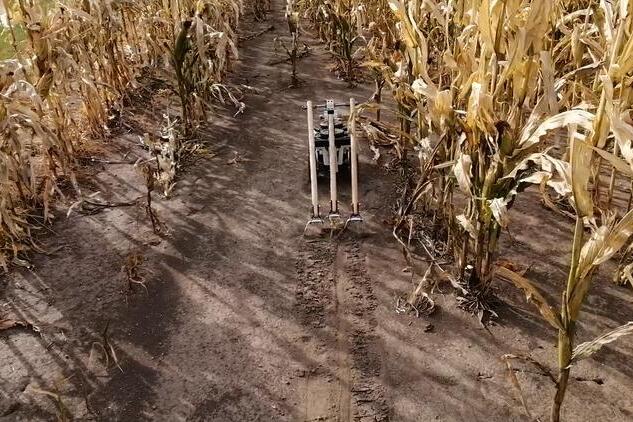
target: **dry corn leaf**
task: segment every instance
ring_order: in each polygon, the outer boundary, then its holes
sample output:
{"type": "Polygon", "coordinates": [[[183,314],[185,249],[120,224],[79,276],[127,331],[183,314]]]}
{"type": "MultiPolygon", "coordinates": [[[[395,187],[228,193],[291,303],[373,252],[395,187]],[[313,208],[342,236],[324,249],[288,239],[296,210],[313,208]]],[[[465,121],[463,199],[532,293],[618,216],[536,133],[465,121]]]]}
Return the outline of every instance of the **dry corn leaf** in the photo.
{"type": "Polygon", "coordinates": [[[24,328],[38,332],[41,330],[38,327],[27,321],[21,320],[9,319],[0,320],[0,332],[14,328],[24,328]]]}
{"type": "Polygon", "coordinates": [[[538,309],[543,318],[554,328],[558,330],[564,330],[562,323],[559,316],[536,287],[526,278],[505,267],[497,266],[495,269],[495,274],[511,282],[524,291],[527,300],[533,303],[538,309]]]}
{"type": "Polygon", "coordinates": [[[572,138],[570,150],[571,184],[576,211],[580,217],[587,217],[591,218],[593,215],[593,202],[588,187],[589,182],[591,175],[591,163],[593,152],[585,143],[574,138],[572,138]]]}
{"type": "Polygon", "coordinates": [[[576,363],[580,360],[590,357],[606,345],[622,337],[633,333],[633,321],[632,321],[614,329],[591,341],[582,343],[575,347],[573,351],[571,363],[570,365],[576,363]]]}
{"type": "Polygon", "coordinates": [[[455,164],[453,167],[453,172],[456,178],[459,187],[461,191],[467,194],[471,194],[472,185],[471,180],[472,176],[472,172],[471,168],[472,164],[472,160],[470,156],[466,154],[461,154],[457,159],[455,164]]]}

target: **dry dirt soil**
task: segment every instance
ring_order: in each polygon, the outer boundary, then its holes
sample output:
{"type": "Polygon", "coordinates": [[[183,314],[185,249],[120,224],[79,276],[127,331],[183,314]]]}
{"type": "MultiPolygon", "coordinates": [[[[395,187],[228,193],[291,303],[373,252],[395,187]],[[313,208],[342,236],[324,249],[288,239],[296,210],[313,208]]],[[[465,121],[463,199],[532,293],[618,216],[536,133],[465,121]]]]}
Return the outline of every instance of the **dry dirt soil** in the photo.
{"type": "MultiPolygon", "coordinates": [[[[0,333],[0,421],[55,421],[61,413],[80,421],[514,421],[547,420],[554,386],[535,366],[513,362],[531,417],[527,416],[501,357],[508,353],[532,357],[551,369],[555,367],[555,334],[515,289],[499,281],[499,319],[485,330],[474,316],[459,310],[448,285],[435,295],[439,310],[428,319],[395,313],[396,298],[411,291],[411,279],[389,227],[394,179],[384,168],[387,153],[377,164],[365,144],[361,161],[361,189],[364,223],[338,238],[305,238],[302,233],[309,214],[305,112],[300,108],[306,99],[366,100],[372,93],[365,85],[352,90],[330,73],[331,58],[309,33],[304,38],[313,53],[300,62],[301,88],[289,89],[289,69],[275,53],[273,38],[287,34],[281,2],[277,1],[268,21],[259,23],[246,16],[242,31],[244,37],[273,25],[275,29],[241,43],[241,55],[229,83],[251,85],[260,91],[245,94],[246,111],[236,117],[232,108],[219,108],[197,138],[206,149],[187,164],[170,199],[156,197],[155,206],[169,234],[155,236],[142,206],[108,208],[94,215],[63,214],[42,241],[51,254],[34,257],[34,269],[19,269],[0,280],[0,316],[31,321],[41,332],[17,328],[0,333]],[[142,257],[145,286],[127,283],[123,269],[130,256],[142,257]]],[[[99,191],[99,199],[114,202],[132,201],[145,194],[142,176],[130,163],[146,154],[139,144],[139,136],[162,125],[162,113],[177,102],[160,81],[152,82],[122,116],[119,134],[104,142],[97,160],[85,169],[93,183],[84,187],[88,194],[99,191]]],[[[556,301],[565,276],[571,241],[571,222],[541,206],[535,193],[525,193],[513,209],[513,237],[504,234],[501,247],[504,259],[529,268],[528,274],[556,301]]],[[[625,338],[575,367],[563,413],[565,421],[633,421],[633,344],[625,338]]],[[[582,315],[578,338],[584,341],[633,318],[630,289],[611,286],[605,270],[598,279],[582,315]]],[[[349,203],[349,191],[343,187],[341,204],[349,203]]]]}

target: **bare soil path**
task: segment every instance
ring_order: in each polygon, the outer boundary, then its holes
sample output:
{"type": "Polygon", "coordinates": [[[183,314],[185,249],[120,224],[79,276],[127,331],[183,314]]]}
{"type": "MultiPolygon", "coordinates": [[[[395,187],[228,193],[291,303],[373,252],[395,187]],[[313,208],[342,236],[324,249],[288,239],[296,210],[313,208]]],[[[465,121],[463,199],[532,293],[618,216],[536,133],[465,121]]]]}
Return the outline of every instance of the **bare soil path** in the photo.
{"type": "MultiPolygon", "coordinates": [[[[185,169],[172,198],[155,202],[170,235],[155,236],[141,207],[112,208],[91,216],[75,214],[61,219],[45,242],[54,255],[36,257],[34,270],[17,270],[1,281],[1,316],[30,320],[41,329],[41,334],[22,330],[0,333],[0,421],[55,421],[63,407],[77,420],[120,421],[529,421],[499,357],[506,353],[530,354],[549,365],[553,365],[553,334],[513,289],[503,289],[502,324],[484,331],[473,317],[456,309],[453,295],[438,296],[440,312],[427,321],[394,313],[395,298],[411,290],[411,281],[385,220],[389,218],[393,179],[364,152],[361,173],[364,222],[362,229],[335,239],[306,239],[301,235],[310,207],[306,175],[305,115],[300,106],[307,100],[369,98],[368,88],[350,89],[327,70],[332,60],[315,39],[305,36],[314,53],[300,62],[301,88],[287,89],[291,76],[287,65],[275,65],[274,38],[287,34],[281,2],[277,1],[268,22],[257,23],[247,17],[243,27],[244,36],[273,25],[275,29],[242,43],[240,59],[230,83],[250,85],[262,91],[247,94],[245,114],[233,117],[233,109],[219,110],[198,136],[211,154],[201,155],[185,169]],[[135,285],[130,293],[121,269],[131,254],[143,257],[146,287],[135,285]]],[[[589,376],[573,382],[565,408],[568,421],[624,421],[633,419],[631,388],[630,342],[607,347],[596,360],[581,363],[578,372],[589,376]]],[[[568,222],[537,207],[518,205],[517,212],[527,217],[522,231],[504,242],[509,257],[524,264],[536,263],[533,272],[554,296],[556,281],[563,278],[569,235],[568,222]],[[542,234],[543,214],[548,215],[548,233],[542,234]]],[[[169,96],[158,81],[133,116],[124,117],[126,131],[105,146],[104,156],[114,161],[143,155],[137,136],[160,125],[169,96]]],[[[603,283],[587,317],[591,329],[580,328],[583,338],[633,318],[629,292],[603,283]]],[[[112,201],[127,201],[145,194],[141,175],[130,164],[103,164],[95,169],[93,189],[112,201]]],[[[533,416],[545,420],[553,387],[534,368],[522,367],[518,374],[533,416]]],[[[350,193],[342,188],[344,210],[350,193]]]]}

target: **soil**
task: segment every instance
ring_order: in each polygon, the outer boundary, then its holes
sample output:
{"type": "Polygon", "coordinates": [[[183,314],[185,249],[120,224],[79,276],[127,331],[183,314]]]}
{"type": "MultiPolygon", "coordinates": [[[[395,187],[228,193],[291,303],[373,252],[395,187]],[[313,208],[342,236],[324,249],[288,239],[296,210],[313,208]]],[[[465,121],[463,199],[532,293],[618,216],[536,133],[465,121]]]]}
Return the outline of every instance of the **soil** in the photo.
{"type": "MultiPolygon", "coordinates": [[[[0,280],[0,316],[32,322],[40,332],[21,327],[0,332],[0,421],[52,421],[64,414],[80,421],[512,421],[547,420],[555,386],[536,366],[511,360],[531,417],[527,416],[502,356],[506,354],[529,356],[549,368],[555,368],[555,334],[514,287],[498,282],[499,319],[485,329],[474,316],[460,310],[448,285],[433,294],[439,311],[427,318],[395,313],[396,300],[414,287],[390,227],[394,177],[384,168],[388,153],[375,163],[367,146],[363,145],[360,180],[364,222],[335,237],[302,235],[310,210],[306,176],[307,157],[305,112],[301,108],[306,99],[366,100],[372,93],[368,86],[350,88],[330,73],[331,57],[309,33],[303,37],[313,53],[299,62],[301,87],[289,89],[290,69],[274,51],[274,38],[287,35],[282,3],[277,1],[266,23],[246,17],[242,30],[244,37],[274,25],[274,29],[240,43],[241,56],[228,82],[257,88],[245,94],[246,111],[237,117],[229,107],[220,107],[197,134],[203,148],[184,169],[169,200],[154,194],[154,205],[168,233],[154,235],[143,205],[107,208],[93,215],[62,213],[42,242],[50,254],[34,257],[32,269],[17,269],[0,280]],[[143,284],[127,282],[124,269],[133,257],[139,262],[143,284]]],[[[142,174],[132,163],[145,155],[138,138],[162,125],[165,108],[177,113],[175,97],[159,83],[154,84],[121,117],[121,131],[100,146],[99,161],[84,169],[92,183],[85,191],[111,203],[133,201],[146,194],[142,174]]],[[[528,273],[555,302],[564,283],[571,242],[572,221],[541,206],[536,192],[522,194],[512,211],[513,233],[502,235],[502,257],[528,269],[528,273]]],[[[633,421],[632,341],[625,337],[574,368],[563,412],[564,421],[633,421]]],[[[579,340],[584,341],[633,318],[631,289],[612,286],[607,267],[598,277],[581,318],[579,340]]],[[[342,187],[341,209],[348,216],[349,189],[342,187]]],[[[326,203],[327,186],[322,186],[321,203],[326,203]]]]}

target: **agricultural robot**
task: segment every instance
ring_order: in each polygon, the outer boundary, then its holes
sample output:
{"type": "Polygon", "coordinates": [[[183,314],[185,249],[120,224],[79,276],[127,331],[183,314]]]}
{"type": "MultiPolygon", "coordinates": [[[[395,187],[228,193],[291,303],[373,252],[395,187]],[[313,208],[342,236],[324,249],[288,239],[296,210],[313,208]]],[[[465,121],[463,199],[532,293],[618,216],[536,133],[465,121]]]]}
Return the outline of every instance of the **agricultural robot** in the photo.
{"type": "Polygon", "coordinates": [[[349,107],[351,116],[355,107],[355,100],[351,98],[349,104],[337,104],[332,100],[328,100],[322,105],[313,105],[312,101],[308,101],[306,106],[308,125],[309,164],[311,189],[312,215],[306,226],[306,230],[310,224],[323,223],[323,219],[320,213],[318,193],[318,181],[320,177],[329,177],[330,189],[330,210],[327,217],[331,222],[341,217],[338,205],[338,191],[337,178],[344,174],[350,174],[352,197],[352,212],[346,223],[363,221],[359,212],[358,191],[358,154],[354,120],[350,119],[350,128],[336,110],[343,107],[349,107]],[[316,129],[314,119],[314,110],[322,111],[316,129]]]}

